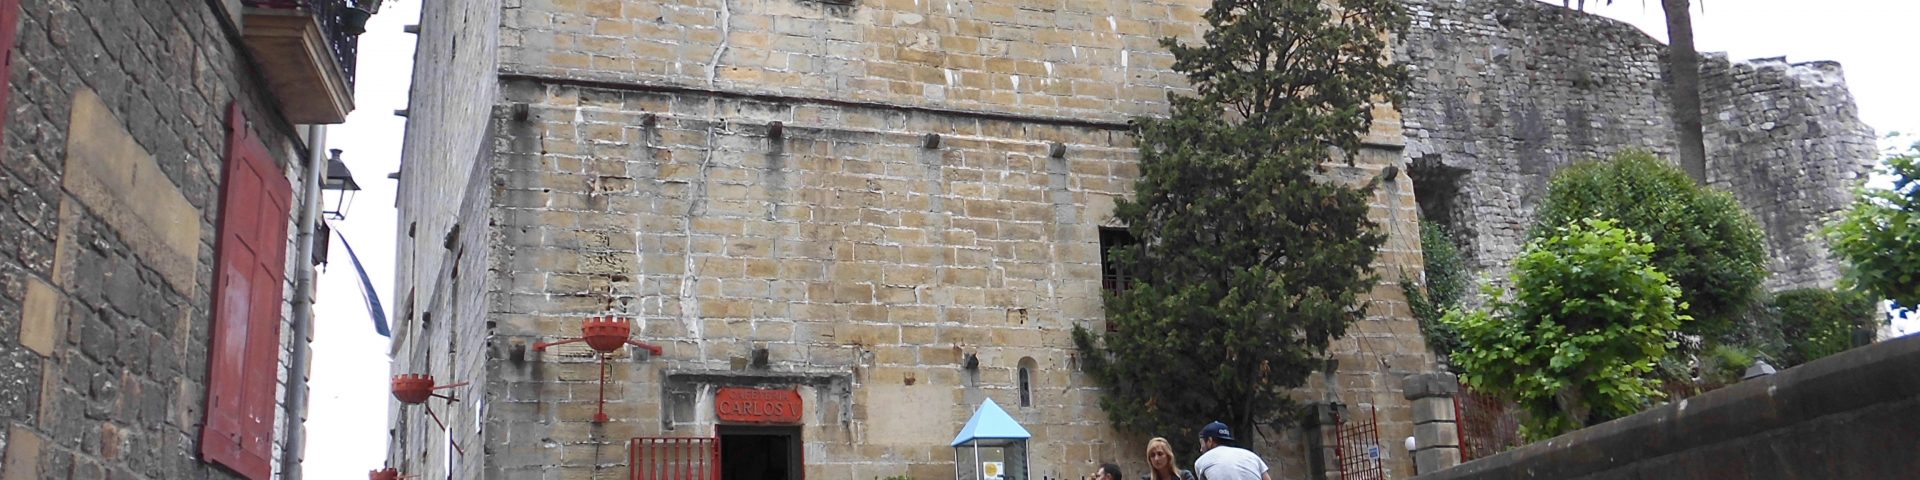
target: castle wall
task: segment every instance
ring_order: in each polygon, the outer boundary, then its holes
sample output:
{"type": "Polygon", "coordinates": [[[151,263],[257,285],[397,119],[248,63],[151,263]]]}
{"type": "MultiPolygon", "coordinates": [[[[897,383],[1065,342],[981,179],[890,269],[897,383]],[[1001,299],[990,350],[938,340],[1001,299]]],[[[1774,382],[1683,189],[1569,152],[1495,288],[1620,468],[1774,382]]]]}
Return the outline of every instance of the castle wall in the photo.
{"type": "Polygon", "coordinates": [[[1703,61],[1702,92],[1707,111],[1703,121],[1709,156],[1709,182],[1732,192],[1760,222],[1768,236],[1771,275],[1764,284],[1768,290],[1833,286],[1841,274],[1841,265],[1828,255],[1826,243],[1819,239],[1818,229],[1829,217],[1843,209],[1852,200],[1852,189],[1862,186],[1878,155],[1873,129],[1861,122],[1839,64],[1832,62],[1789,63],[1779,58],[1732,62],[1716,55],[1703,61]]]}
{"type": "MultiPolygon", "coordinates": [[[[1667,157],[1674,150],[1663,60],[1664,46],[1630,25],[1531,0],[1409,0],[1417,19],[1395,52],[1413,68],[1413,81],[1404,110],[1408,160],[1415,171],[1425,214],[1450,225],[1476,271],[1498,278],[1505,275],[1508,262],[1518,254],[1551,175],[1572,162],[1603,158],[1625,149],[1644,149],[1667,157]]],[[[1710,56],[1703,63],[1702,87],[1710,185],[1732,191],[1768,232],[1771,276],[1764,285],[1770,289],[1832,285],[1839,267],[1824,255],[1824,243],[1810,236],[1817,219],[1844,206],[1850,188],[1860,183],[1873,156],[1873,133],[1859,121],[1836,64],[1826,63],[1789,65],[1777,60],[1732,63],[1710,56]]]]}

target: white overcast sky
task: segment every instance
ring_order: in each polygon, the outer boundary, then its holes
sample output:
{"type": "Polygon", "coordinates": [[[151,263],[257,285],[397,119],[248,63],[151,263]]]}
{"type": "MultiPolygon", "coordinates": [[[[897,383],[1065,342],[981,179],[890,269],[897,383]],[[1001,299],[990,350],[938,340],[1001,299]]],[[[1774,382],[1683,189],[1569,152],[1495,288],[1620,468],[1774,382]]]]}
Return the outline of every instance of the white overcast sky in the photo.
{"type": "MultiPolygon", "coordinates": [[[[1864,120],[1883,134],[1891,131],[1920,132],[1920,96],[1912,86],[1920,82],[1920,61],[1914,56],[1916,19],[1920,19],[1920,3],[1901,0],[1710,0],[1694,16],[1697,46],[1704,51],[1725,51],[1734,59],[1785,56],[1791,61],[1835,60],[1842,63],[1864,120]]],[[[374,333],[346,252],[336,240],[331,251],[330,265],[321,278],[315,338],[308,444],[304,465],[308,478],[356,478],[383,465],[386,444],[389,363],[387,339],[374,333]]],[[[401,27],[418,22],[420,0],[389,0],[361,38],[355,110],[346,124],[329,129],[328,146],[345,150],[344,157],[365,190],[357,195],[346,220],[332,223],[357,249],[390,314],[396,305],[391,293],[395,221],[393,206],[394,182],[384,177],[397,170],[404,119],[392,113],[407,106],[414,38],[401,27]]],[[[1636,24],[1659,40],[1666,38],[1658,0],[1624,0],[1608,7],[1593,0],[1587,10],[1636,24]]],[[[1911,324],[1900,333],[1917,330],[1911,324]]]]}

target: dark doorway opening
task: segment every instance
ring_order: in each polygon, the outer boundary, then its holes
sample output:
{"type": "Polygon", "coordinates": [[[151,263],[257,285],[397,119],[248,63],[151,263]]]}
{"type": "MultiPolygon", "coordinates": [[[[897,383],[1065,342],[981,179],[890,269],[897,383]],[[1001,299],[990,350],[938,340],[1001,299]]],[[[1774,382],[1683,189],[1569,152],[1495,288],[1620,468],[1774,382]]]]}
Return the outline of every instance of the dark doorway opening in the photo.
{"type": "Polygon", "coordinates": [[[803,446],[801,430],[798,426],[777,427],[736,426],[721,425],[717,427],[721,450],[722,480],[804,480],[803,446]]]}

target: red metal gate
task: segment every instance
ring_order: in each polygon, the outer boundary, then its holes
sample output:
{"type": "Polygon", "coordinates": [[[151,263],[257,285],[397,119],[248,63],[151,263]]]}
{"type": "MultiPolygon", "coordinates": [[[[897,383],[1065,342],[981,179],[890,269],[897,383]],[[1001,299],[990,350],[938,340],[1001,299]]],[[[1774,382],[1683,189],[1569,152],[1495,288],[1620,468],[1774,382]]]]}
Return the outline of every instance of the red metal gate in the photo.
{"type": "Polygon", "coordinates": [[[719,439],[712,437],[636,437],[630,443],[630,479],[635,480],[717,480],[721,478],[720,450],[719,439]]]}
{"type": "Polygon", "coordinates": [[[1384,480],[1384,462],[1385,452],[1378,439],[1376,419],[1377,413],[1373,408],[1369,407],[1367,418],[1363,421],[1349,418],[1344,414],[1336,414],[1337,424],[1336,430],[1337,436],[1335,445],[1341,480],[1384,480]]]}

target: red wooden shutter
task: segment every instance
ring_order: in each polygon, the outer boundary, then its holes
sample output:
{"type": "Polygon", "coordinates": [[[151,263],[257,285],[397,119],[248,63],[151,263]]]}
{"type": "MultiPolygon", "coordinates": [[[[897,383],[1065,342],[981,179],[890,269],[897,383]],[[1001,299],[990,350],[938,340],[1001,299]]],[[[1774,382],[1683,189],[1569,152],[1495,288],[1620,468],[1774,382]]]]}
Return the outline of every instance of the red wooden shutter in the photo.
{"type": "Polygon", "coordinates": [[[20,9],[18,0],[0,0],[0,151],[4,151],[4,137],[10,94],[10,73],[15,57],[13,50],[17,37],[20,9]]]}
{"type": "Polygon", "coordinates": [[[211,371],[208,382],[207,418],[202,435],[202,455],[208,461],[222,464],[250,479],[261,480],[270,477],[276,400],[280,318],[291,188],[260,139],[253,135],[236,102],[230,113],[230,132],[219,221],[214,286],[213,348],[210,354],[211,371]]]}

